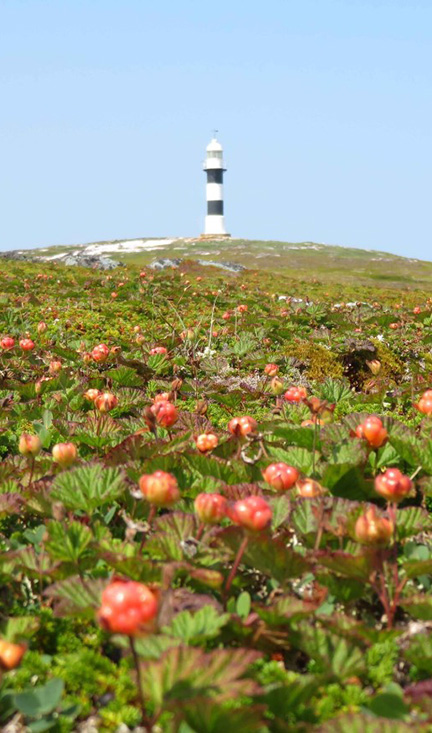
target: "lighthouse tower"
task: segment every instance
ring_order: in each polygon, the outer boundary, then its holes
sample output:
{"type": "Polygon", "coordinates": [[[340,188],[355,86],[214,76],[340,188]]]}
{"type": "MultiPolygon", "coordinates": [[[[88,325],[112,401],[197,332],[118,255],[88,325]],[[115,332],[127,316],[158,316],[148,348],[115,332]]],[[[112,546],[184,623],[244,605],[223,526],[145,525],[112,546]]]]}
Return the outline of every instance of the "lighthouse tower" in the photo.
{"type": "Polygon", "coordinates": [[[205,230],[203,236],[207,238],[218,237],[218,238],[231,236],[226,232],[224,218],[223,185],[223,174],[226,169],[224,166],[222,146],[214,135],[206,149],[206,158],[203,167],[207,175],[206,193],[207,205],[207,214],[205,218],[205,230]]]}

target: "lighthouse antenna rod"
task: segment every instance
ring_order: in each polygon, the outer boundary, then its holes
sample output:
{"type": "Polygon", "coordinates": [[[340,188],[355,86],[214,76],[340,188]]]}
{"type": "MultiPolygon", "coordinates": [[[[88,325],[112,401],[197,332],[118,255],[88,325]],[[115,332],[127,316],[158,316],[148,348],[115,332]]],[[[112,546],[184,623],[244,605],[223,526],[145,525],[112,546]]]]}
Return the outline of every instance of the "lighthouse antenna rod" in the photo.
{"type": "Polygon", "coordinates": [[[213,137],[216,138],[216,134],[219,132],[217,131],[219,130],[215,129],[213,131],[213,137]]]}

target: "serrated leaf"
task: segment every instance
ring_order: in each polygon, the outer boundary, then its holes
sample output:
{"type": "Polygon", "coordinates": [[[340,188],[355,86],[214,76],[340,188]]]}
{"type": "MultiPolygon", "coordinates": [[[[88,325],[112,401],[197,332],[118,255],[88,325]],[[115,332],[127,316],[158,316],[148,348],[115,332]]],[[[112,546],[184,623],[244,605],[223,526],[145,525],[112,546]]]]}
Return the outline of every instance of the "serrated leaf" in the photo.
{"type": "Polygon", "coordinates": [[[345,577],[351,578],[355,580],[367,582],[373,569],[373,557],[366,551],[361,554],[354,555],[341,551],[320,550],[314,553],[313,557],[321,565],[345,577]]]}
{"type": "Polygon", "coordinates": [[[99,464],[93,464],[79,467],[73,470],[62,472],[56,478],[53,485],[52,496],[56,500],[61,501],[67,509],[75,511],[79,510],[90,513],[106,504],[114,501],[124,491],[124,474],[119,468],[105,468],[99,464]]]}
{"type": "Polygon", "coordinates": [[[111,379],[113,383],[121,387],[137,387],[142,386],[143,380],[132,367],[122,366],[105,372],[105,376],[111,379]]]}
{"type": "Polygon", "coordinates": [[[221,699],[234,698],[242,694],[252,694],[258,691],[257,685],[251,680],[242,678],[248,668],[261,655],[252,651],[241,649],[230,650],[226,649],[219,649],[206,654],[202,650],[192,647],[180,646],[166,650],[158,661],[148,662],[141,667],[142,687],[143,694],[159,710],[163,704],[177,706],[179,701],[204,695],[221,699]]]}
{"type": "Polygon", "coordinates": [[[313,627],[303,622],[299,625],[298,636],[295,642],[296,646],[305,652],[315,662],[319,661],[324,674],[344,680],[352,676],[362,674],[365,667],[364,649],[348,640],[331,633],[325,629],[313,627]]]}
{"type": "Polygon", "coordinates": [[[409,578],[413,578],[418,577],[422,575],[427,575],[432,574],[432,557],[431,559],[404,562],[403,567],[406,574],[409,578]]]}
{"type": "Polygon", "coordinates": [[[425,532],[430,530],[432,526],[432,521],[430,513],[420,507],[411,506],[397,510],[397,533],[398,539],[403,539],[414,536],[422,532],[425,532]]]}
{"type": "MultiPolygon", "coordinates": [[[[371,714],[357,713],[359,714],[348,714],[333,718],[326,723],[316,728],[317,733],[413,733],[413,727],[400,721],[394,722],[385,718],[371,717],[371,714]]],[[[422,730],[418,725],[417,730],[422,730]]]]}
{"type": "Polygon", "coordinates": [[[226,624],[230,617],[229,614],[221,614],[216,610],[214,606],[208,605],[203,607],[194,613],[187,611],[183,611],[176,615],[170,625],[162,628],[163,633],[181,639],[182,642],[193,645],[199,644],[208,639],[213,638],[219,634],[221,628],[226,624]]]}
{"type": "Polygon", "coordinates": [[[263,731],[263,721],[264,707],[256,705],[249,705],[238,709],[234,708],[225,709],[219,704],[213,702],[206,697],[202,699],[194,699],[193,703],[181,706],[182,714],[185,721],[192,728],[188,729],[194,733],[226,733],[229,731],[235,731],[238,733],[251,733],[263,731]]]}
{"type": "Polygon", "coordinates": [[[55,560],[76,564],[81,561],[89,555],[89,546],[93,539],[93,535],[90,529],[86,526],[75,521],[66,526],[54,521],[50,521],[47,526],[49,537],[46,547],[49,554],[55,560]]]}
{"type": "MultiPolygon", "coordinates": [[[[305,448],[296,447],[285,449],[269,444],[267,447],[267,451],[269,456],[277,461],[281,461],[293,466],[306,475],[311,475],[314,467],[314,459],[312,451],[305,448]]],[[[318,464],[320,455],[318,451],[315,451],[315,463],[318,464]]]]}
{"type": "Polygon", "coordinates": [[[57,615],[68,615],[83,614],[90,617],[94,616],[95,611],[100,605],[101,594],[107,583],[108,582],[101,579],[83,579],[78,576],[74,576],[58,582],[50,586],[44,591],[44,595],[53,601],[55,605],[57,615]]]}

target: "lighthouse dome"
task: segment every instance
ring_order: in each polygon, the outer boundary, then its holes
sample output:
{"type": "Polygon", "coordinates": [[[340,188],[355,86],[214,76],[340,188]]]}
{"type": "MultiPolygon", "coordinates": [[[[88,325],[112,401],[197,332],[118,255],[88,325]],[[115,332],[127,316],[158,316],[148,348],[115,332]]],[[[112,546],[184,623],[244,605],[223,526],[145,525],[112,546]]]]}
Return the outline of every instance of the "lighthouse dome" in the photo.
{"type": "Polygon", "coordinates": [[[212,152],[222,152],[222,146],[216,138],[213,138],[208,145],[206,149],[207,153],[212,152]]]}

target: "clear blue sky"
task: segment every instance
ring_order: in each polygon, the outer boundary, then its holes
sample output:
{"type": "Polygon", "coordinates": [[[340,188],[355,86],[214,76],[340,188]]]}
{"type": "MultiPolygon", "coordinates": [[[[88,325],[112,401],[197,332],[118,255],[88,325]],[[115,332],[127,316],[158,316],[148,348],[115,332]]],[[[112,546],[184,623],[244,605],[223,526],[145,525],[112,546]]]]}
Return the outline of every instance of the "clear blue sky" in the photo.
{"type": "Polygon", "coordinates": [[[431,260],[432,130],[432,0],[387,0],[163,0],[0,0],[0,249],[147,236],[195,236],[203,230],[206,185],[201,163],[213,127],[218,128],[229,169],[224,180],[227,230],[239,237],[293,241],[307,240],[380,249],[431,260]]]}

